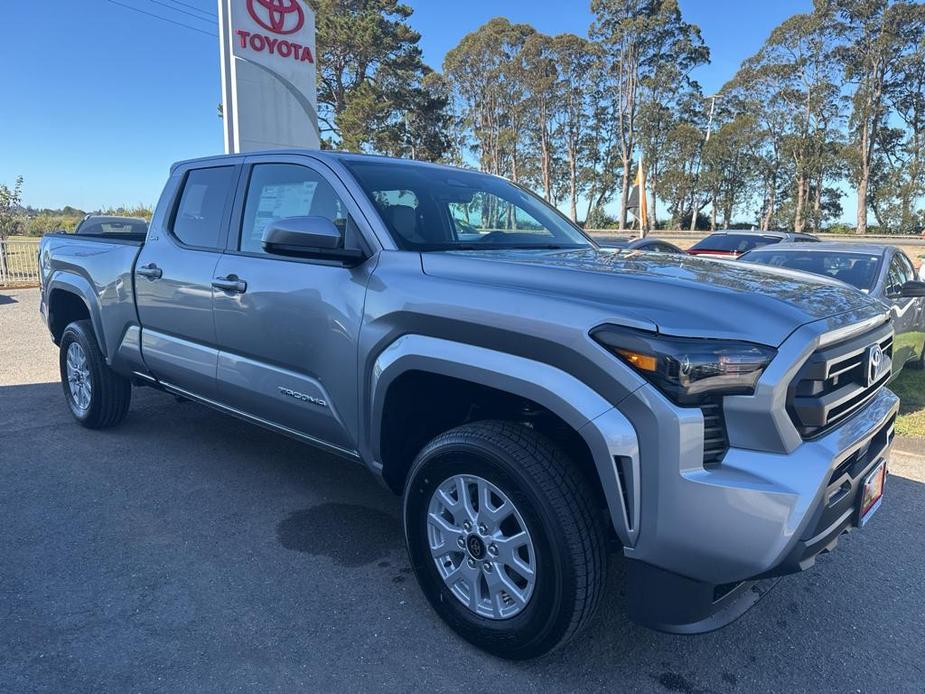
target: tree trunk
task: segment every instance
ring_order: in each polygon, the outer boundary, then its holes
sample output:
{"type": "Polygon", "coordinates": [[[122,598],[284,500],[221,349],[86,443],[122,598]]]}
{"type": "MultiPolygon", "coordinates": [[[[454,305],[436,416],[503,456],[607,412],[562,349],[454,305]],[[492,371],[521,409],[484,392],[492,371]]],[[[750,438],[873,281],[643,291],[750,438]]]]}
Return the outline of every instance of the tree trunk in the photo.
{"type": "Polygon", "coordinates": [[[570,141],[568,154],[569,162],[569,184],[570,206],[570,217],[573,222],[577,223],[577,167],[575,147],[570,141]]]}
{"type": "Polygon", "coordinates": [[[812,228],[813,232],[818,232],[821,228],[821,204],[823,183],[821,174],[817,179],[814,194],[812,228]]]}
{"type": "Polygon", "coordinates": [[[541,131],[540,135],[541,153],[541,171],[543,180],[544,192],[544,197],[547,202],[551,202],[552,198],[551,184],[550,161],[549,133],[547,125],[547,109],[545,103],[541,106],[540,115],[540,123],[541,131]]]}
{"type": "MultiPolygon", "coordinates": [[[[871,141],[873,137],[869,116],[862,127],[859,146],[860,162],[860,174],[858,182],[857,199],[857,218],[856,235],[866,234],[867,226],[868,189],[870,176],[871,156],[871,141]]],[[[868,114],[873,110],[874,98],[868,97],[868,114]]]]}
{"type": "Polygon", "coordinates": [[[627,213],[628,213],[627,207],[629,197],[631,165],[629,158],[623,157],[623,176],[621,196],[621,207],[619,225],[619,230],[626,230],[627,213]]]}
{"type": "Polygon", "coordinates": [[[867,228],[867,201],[869,174],[865,168],[858,183],[857,198],[857,219],[856,234],[861,235],[866,234],[867,228]]]}
{"type": "Polygon", "coordinates": [[[650,193],[650,204],[648,212],[650,221],[648,227],[651,231],[657,229],[656,199],[657,201],[656,192],[657,175],[654,167],[649,171],[650,177],[649,181],[650,193]]]}
{"type": "Polygon", "coordinates": [[[803,214],[803,210],[805,202],[805,175],[801,173],[797,179],[797,197],[794,221],[794,230],[798,233],[802,232],[804,224],[803,214]]]}
{"type": "Polygon", "coordinates": [[[774,190],[773,179],[769,178],[766,182],[764,199],[763,212],[759,224],[759,229],[762,231],[767,231],[769,226],[774,200],[774,190]]]}

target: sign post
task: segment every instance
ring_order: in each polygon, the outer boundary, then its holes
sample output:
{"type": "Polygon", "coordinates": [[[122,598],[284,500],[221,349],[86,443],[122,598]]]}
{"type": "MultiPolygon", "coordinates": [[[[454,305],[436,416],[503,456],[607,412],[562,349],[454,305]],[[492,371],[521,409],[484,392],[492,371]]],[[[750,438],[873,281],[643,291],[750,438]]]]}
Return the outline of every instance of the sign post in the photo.
{"type": "Polygon", "coordinates": [[[285,148],[320,148],[317,111],[314,13],[304,0],[218,0],[223,112],[226,153],[285,148]]]}

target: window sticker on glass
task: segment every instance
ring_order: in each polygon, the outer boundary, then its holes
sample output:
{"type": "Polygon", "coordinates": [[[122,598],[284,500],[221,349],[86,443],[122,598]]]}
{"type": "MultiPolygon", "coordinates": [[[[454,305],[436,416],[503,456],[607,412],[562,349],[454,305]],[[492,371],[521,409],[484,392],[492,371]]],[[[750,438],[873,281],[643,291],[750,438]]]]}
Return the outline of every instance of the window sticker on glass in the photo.
{"type": "Polygon", "coordinates": [[[308,215],[311,208],[311,203],[318,185],[317,181],[303,181],[295,183],[266,185],[262,188],[251,234],[252,241],[260,241],[263,237],[264,230],[271,222],[283,218],[308,215]]]}

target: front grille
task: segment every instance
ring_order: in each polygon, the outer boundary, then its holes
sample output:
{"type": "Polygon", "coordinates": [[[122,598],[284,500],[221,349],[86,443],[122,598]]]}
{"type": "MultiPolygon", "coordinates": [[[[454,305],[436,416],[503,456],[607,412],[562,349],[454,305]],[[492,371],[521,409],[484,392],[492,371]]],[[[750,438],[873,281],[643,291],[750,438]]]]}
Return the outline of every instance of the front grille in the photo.
{"type": "Polygon", "coordinates": [[[844,420],[871,400],[890,378],[893,348],[893,332],[891,324],[886,324],[870,332],[821,349],[814,353],[801,368],[788,391],[788,411],[793,422],[803,438],[814,438],[844,420]],[[877,344],[884,354],[880,373],[872,383],[868,381],[870,366],[868,359],[869,349],[877,344]]]}
{"type": "Polygon", "coordinates": [[[720,463],[728,448],[728,440],[724,421],[721,398],[701,405],[704,421],[704,436],[703,465],[715,465],[720,463]]]}

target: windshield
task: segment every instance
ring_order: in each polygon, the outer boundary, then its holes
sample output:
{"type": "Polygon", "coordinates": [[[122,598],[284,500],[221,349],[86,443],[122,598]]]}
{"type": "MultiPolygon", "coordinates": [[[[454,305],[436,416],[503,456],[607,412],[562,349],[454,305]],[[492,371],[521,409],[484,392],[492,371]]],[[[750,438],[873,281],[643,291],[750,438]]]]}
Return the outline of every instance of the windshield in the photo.
{"type": "Polygon", "coordinates": [[[693,245],[691,250],[720,251],[742,253],[761,246],[777,243],[781,241],[780,237],[770,235],[748,234],[714,234],[693,245]]]}
{"type": "Polygon", "coordinates": [[[583,248],[592,246],[591,242],[559,212],[530,193],[503,179],[474,172],[403,163],[347,160],[345,164],[379,212],[396,243],[401,249],[424,251],[520,248],[583,248]]]}
{"type": "Polygon", "coordinates": [[[768,249],[751,252],[739,260],[743,262],[755,263],[786,268],[834,278],[852,285],[859,289],[867,291],[871,290],[876,283],[881,256],[861,253],[834,251],[817,251],[809,252],[774,250],[768,249]]]}

